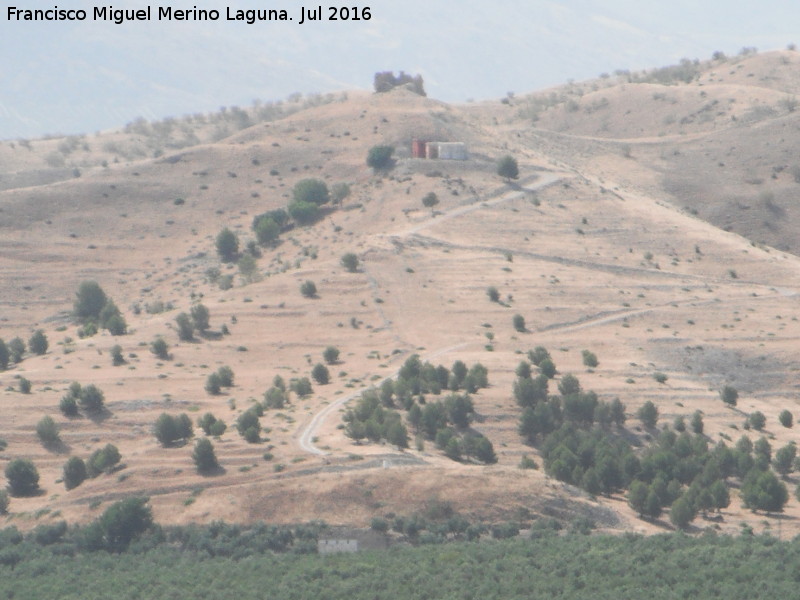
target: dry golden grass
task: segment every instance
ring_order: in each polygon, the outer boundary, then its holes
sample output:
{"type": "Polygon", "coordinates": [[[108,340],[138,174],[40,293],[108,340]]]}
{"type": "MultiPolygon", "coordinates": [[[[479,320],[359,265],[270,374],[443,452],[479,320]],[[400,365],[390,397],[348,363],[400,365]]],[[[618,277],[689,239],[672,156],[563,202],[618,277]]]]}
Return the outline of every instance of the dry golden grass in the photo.
{"type": "MultiPolygon", "coordinates": [[[[606,97],[609,105],[589,112],[549,108],[534,128],[518,112],[520,101],[454,107],[400,92],[379,96],[358,95],[163,156],[88,168],[78,177],[0,192],[0,275],[1,337],[6,340],[43,328],[52,347],[0,375],[1,437],[9,442],[1,462],[20,456],[32,458],[41,471],[42,496],[13,500],[7,522],[24,526],[59,515],[71,521],[88,521],[113,499],[132,494],[150,495],[158,520],[169,523],[266,520],[288,522],[322,518],[332,523],[365,525],[375,515],[409,513],[436,499],[449,501],[464,514],[490,519],[515,518],[524,508],[534,514],[592,514],[608,530],[660,530],[634,518],[622,497],[594,500],[537,472],[517,468],[522,454],[537,455],[516,434],[519,412],[511,393],[515,367],[528,348],[549,347],[561,374],[571,372],[604,399],[621,398],[631,416],[646,399],[657,403],[664,424],[702,409],[710,441],[739,437],[745,413],[762,410],[775,449],[793,439],[793,431],[778,426],[777,415],[784,407],[796,412],[794,362],[800,325],[794,317],[800,259],[722,230],[688,213],[676,185],[697,191],[698,205],[707,199],[698,183],[709,170],[698,166],[682,180],[679,164],[736,135],[740,151],[728,163],[758,165],[746,136],[793,122],[791,113],[736,127],[726,123],[755,103],[777,103],[790,85],[758,85],[759,77],[716,81],[707,71],[697,83],[669,87],[604,81],[605,88],[583,94],[581,105],[606,97]],[[491,387],[476,395],[476,429],[492,439],[500,461],[491,467],[457,465],[429,446],[400,454],[388,446],[351,444],[340,428],[341,405],[306,429],[325,407],[389,376],[414,352],[449,366],[456,359],[488,366],[491,387]],[[253,215],[285,205],[295,182],[308,176],[352,184],[352,196],[313,227],[294,229],[259,260],[261,279],[222,291],[207,279],[206,269],[219,266],[213,238],[226,225],[248,240],[253,215]],[[342,349],[330,384],[262,418],[268,442],[247,445],[231,425],[270,385],[273,377],[307,377],[328,344],[342,349]],[[215,445],[224,473],[204,478],[195,472],[189,447],[162,449],[151,434],[155,418],[164,411],[197,417],[210,410],[230,427],[215,445]],[[124,311],[130,334],[79,339],[69,314],[79,282],[95,278],[124,311]],[[67,456],[88,454],[109,442],[119,446],[125,467],[67,492],[59,481],[67,456]],[[72,381],[97,384],[105,393],[109,413],[102,419],[64,419],[57,402],[72,381]],[[411,137],[465,140],[473,157],[467,164],[408,160],[411,137]],[[230,337],[179,343],[173,319],[199,299],[210,309],[212,329],[230,328],[230,337]],[[711,120],[663,130],[662,116],[651,104],[686,115],[730,96],[737,102],[711,120]],[[363,163],[369,146],[381,143],[398,145],[399,161],[389,177],[374,176],[363,163]],[[38,443],[33,426],[48,413],[60,424],[65,448],[51,452],[38,443]],[[494,173],[494,159],[508,151],[521,159],[520,185],[509,188],[494,173]],[[223,364],[233,367],[236,385],[219,397],[203,390],[206,376],[223,364]],[[717,392],[727,382],[742,392],[737,411],[723,407],[717,392]],[[159,362],[147,346],[159,334],[169,341],[173,358],[159,362]],[[348,274],[338,262],[345,252],[357,252],[364,268],[348,274]],[[595,351],[601,364],[590,373],[580,362],[583,349],[595,351]],[[421,206],[421,198],[432,190],[441,199],[435,214],[421,206]],[[317,283],[318,298],[301,297],[299,285],[309,278],[317,283]],[[324,455],[309,453],[298,440],[307,430],[324,455]],[[109,349],[120,343],[128,364],[113,367],[109,349]],[[15,391],[18,375],[34,382],[31,396],[15,391]],[[529,332],[517,333],[511,325],[514,313],[524,314],[529,332]],[[169,302],[173,309],[148,315],[146,304],[169,302]],[[489,285],[500,289],[503,304],[486,299],[489,285]],[[669,376],[663,385],[652,379],[656,371],[669,376]]],[[[9,171],[29,173],[40,168],[55,141],[32,142],[32,150],[0,144],[0,157],[16,153],[9,171]]],[[[719,526],[732,532],[745,520],[760,529],[761,518],[743,510],[736,497],[719,526]]],[[[738,70],[777,68],[782,55],[736,60],[738,70]]],[[[791,499],[782,528],[797,534],[798,503],[791,499]]],[[[784,168],[776,180],[794,186],[784,168]]],[[[221,265],[222,274],[236,274],[236,267],[221,265]]],[[[724,210],[705,205],[700,215],[724,210]]],[[[791,231],[791,213],[780,226],[791,231]]]]}

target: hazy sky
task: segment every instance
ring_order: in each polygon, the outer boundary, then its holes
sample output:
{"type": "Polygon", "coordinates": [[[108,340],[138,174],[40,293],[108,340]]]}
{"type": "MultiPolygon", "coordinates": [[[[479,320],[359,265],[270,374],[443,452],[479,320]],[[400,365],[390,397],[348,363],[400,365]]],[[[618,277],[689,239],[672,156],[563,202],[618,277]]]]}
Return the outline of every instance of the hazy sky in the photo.
{"type": "Polygon", "coordinates": [[[151,119],[250,104],[255,99],[280,99],[293,92],[323,92],[356,88],[369,89],[375,71],[402,69],[423,75],[430,96],[452,102],[503,96],[507,91],[528,92],[571,79],[579,80],[617,69],[640,69],[674,63],[683,57],[706,58],[717,49],[733,55],[745,45],[764,50],[782,48],[793,40],[800,18],[800,3],[793,0],[763,0],[757,3],[627,0],[404,0],[379,0],[353,5],[371,7],[370,21],[298,23],[301,5],[315,9],[318,5],[289,0],[270,2],[211,0],[175,4],[132,1],[113,2],[114,8],[152,8],[153,21],[118,24],[91,21],[92,7],[106,5],[80,1],[48,2],[22,0],[9,2],[18,8],[84,8],[90,17],[84,22],[9,22],[6,2],[0,15],[0,139],[56,133],[90,132],[123,125],[139,116],[151,119]],[[292,23],[234,23],[225,21],[227,8],[284,8],[297,19],[292,23]],[[158,7],[217,9],[222,17],[216,22],[157,22],[154,17],[158,7]]]}

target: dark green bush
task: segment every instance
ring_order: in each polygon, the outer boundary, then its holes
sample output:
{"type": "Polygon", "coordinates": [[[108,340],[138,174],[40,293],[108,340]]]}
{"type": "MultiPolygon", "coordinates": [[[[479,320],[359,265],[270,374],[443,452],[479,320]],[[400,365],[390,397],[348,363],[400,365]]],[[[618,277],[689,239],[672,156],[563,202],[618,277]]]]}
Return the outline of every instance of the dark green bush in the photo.
{"type": "Polygon", "coordinates": [[[0,338],[0,371],[4,371],[8,368],[11,356],[10,351],[8,347],[4,341],[0,338]]]}
{"type": "Polygon", "coordinates": [[[257,443],[260,439],[261,426],[259,420],[258,414],[251,408],[241,414],[238,418],[236,423],[236,427],[241,436],[250,443],[257,443]]]}
{"type": "Polygon", "coordinates": [[[294,203],[311,203],[319,206],[327,203],[330,199],[329,192],[326,184],[322,181],[318,179],[303,179],[295,184],[292,192],[294,203]]]}
{"type": "Polygon", "coordinates": [[[312,376],[317,383],[321,385],[329,384],[330,379],[330,375],[329,371],[326,366],[321,363],[317,363],[312,370],[312,376]]]}
{"type": "Polygon", "coordinates": [[[343,255],[340,262],[343,267],[349,272],[354,273],[358,271],[359,264],[359,260],[356,254],[351,252],[343,255]]]}
{"type": "Polygon", "coordinates": [[[301,294],[305,297],[310,298],[314,298],[317,294],[317,290],[316,286],[313,281],[308,280],[301,284],[300,288],[301,294]]]}
{"type": "Polygon", "coordinates": [[[437,196],[434,192],[430,192],[423,197],[422,202],[423,206],[427,208],[432,208],[438,204],[439,200],[437,196]]]}
{"type": "Polygon", "coordinates": [[[20,337],[15,337],[9,342],[8,347],[10,354],[12,362],[16,364],[20,363],[23,358],[26,350],[26,346],[24,341],[20,337]]]}
{"type": "Polygon", "coordinates": [[[77,398],[71,394],[67,394],[60,399],[59,407],[60,411],[66,416],[76,416],[78,413],[78,405],[77,398]]]}
{"type": "Polygon", "coordinates": [[[31,460],[27,459],[18,458],[12,460],[6,465],[5,474],[8,484],[10,492],[16,496],[29,496],[39,492],[39,473],[31,460]]]}
{"type": "Polygon", "coordinates": [[[388,169],[392,164],[392,156],[394,152],[394,147],[386,145],[379,145],[371,148],[368,152],[366,163],[371,168],[377,171],[388,169]]]}
{"type": "Polygon", "coordinates": [[[79,286],[77,293],[77,297],[74,304],[74,314],[80,321],[84,322],[90,320],[98,321],[102,310],[107,301],[107,296],[98,283],[94,281],[83,281],[79,286]]]}
{"type": "Polygon", "coordinates": [[[116,345],[111,348],[112,364],[115,366],[119,366],[125,364],[125,360],[122,352],[122,348],[120,345],[116,345]]]}
{"type": "Polygon", "coordinates": [[[237,259],[239,251],[239,240],[235,233],[226,227],[216,236],[216,249],[220,259],[224,262],[232,262],[237,259]]]}
{"type": "Polygon", "coordinates": [[[518,164],[515,158],[509,155],[505,155],[498,161],[497,170],[497,174],[506,180],[517,179],[519,175],[519,171],[518,164]]]}
{"type": "Polygon", "coordinates": [[[108,444],[102,448],[94,451],[87,462],[87,472],[89,476],[93,478],[103,473],[110,473],[121,460],[121,455],[117,447],[112,444],[108,444]]]}
{"type": "Polygon", "coordinates": [[[582,357],[584,366],[586,366],[590,368],[594,368],[598,366],[599,362],[595,354],[588,350],[582,350],[582,357]]]}
{"type": "Polygon", "coordinates": [[[259,245],[266,246],[273,244],[278,240],[282,228],[271,217],[264,217],[257,220],[254,226],[254,232],[259,245]]]}
{"type": "Polygon", "coordinates": [[[310,202],[301,202],[295,201],[288,205],[289,215],[300,225],[308,225],[314,223],[319,217],[319,207],[317,204],[310,202]]]}
{"type": "Polygon", "coordinates": [[[640,408],[637,414],[638,417],[644,426],[651,429],[654,428],[657,422],[659,414],[657,407],[650,401],[646,401],[640,408]]]}
{"type": "Polygon", "coordinates": [[[218,461],[214,450],[214,446],[208,438],[202,438],[196,441],[192,456],[193,460],[199,473],[208,473],[213,471],[219,467],[218,461]]]}
{"type": "Polygon", "coordinates": [[[739,394],[737,389],[731,386],[727,385],[722,388],[720,392],[720,396],[723,402],[731,406],[736,406],[738,399],[739,394]]]}
{"type": "Polygon", "coordinates": [[[191,438],[194,434],[192,424],[190,418],[184,413],[177,415],[170,415],[166,413],[162,413],[157,419],[154,426],[154,435],[162,446],[168,447],[191,438]]]}
{"type": "Polygon", "coordinates": [[[28,347],[33,354],[42,355],[46,353],[48,348],[48,340],[42,329],[37,329],[29,340],[28,347]]]}
{"type": "Polygon", "coordinates": [[[81,407],[88,412],[100,412],[104,407],[104,400],[105,400],[103,392],[93,384],[80,388],[79,402],[81,407]]]}
{"type": "Polygon", "coordinates": [[[46,445],[53,445],[60,442],[59,429],[56,422],[48,415],[41,418],[36,425],[36,433],[42,443],[46,445]]]}
{"type": "Polygon", "coordinates": [[[156,355],[159,359],[164,360],[170,360],[169,348],[168,343],[161,337],[157,337],[151,344],[151,352],[156,355]]]}
{"type": "Polygon", "coordinates": [[[323,353],[323,357],[326,363],[330,365],[333,365],[337,363],[339,358],[340,353],[339,349],[333,346],[328,346],[323,353]]]}
{"type": "Polygon", "coordinates": [[[78,457],[72,456],[65,462],[63,469],[63,479],[66,489],[69,490],[76,488],[87,478],[87,468],[84,460],[78,457]]]}

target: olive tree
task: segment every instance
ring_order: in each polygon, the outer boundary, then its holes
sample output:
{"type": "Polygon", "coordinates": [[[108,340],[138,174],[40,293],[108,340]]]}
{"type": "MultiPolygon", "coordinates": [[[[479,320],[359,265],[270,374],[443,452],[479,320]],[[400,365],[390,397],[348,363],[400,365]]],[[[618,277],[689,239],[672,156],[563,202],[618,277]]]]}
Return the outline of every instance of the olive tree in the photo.
{"type": "Polygon", "coordinates": [[[18,458],[10,461],[5,468],[5,474],[11,493],[16,496],[27,496],[35,494],[39,489],[39,473],[31,460],[22,458],[18,458]]]}
{"type": "Polygon", "coordinates": [[[93,384],[80,388],[79,403],[83,409],[89,412],[100,412],[104,407],[104,400],[105,400],[103,392],[93,384]]]}
{"type": "Polygon", "coordinates": [[[233,262],[237,258],[239,250],[239,240],[235,233],[226,227],[216,236],[216,246],[217,252],[223,262],[233,262]]]}
{"type": "Polygon", "coordinates": [[[43,417],[38,422],[36,426],[36,431],[37,435],[43,444],[48,445],[56,444],[60,441],[58,425],[55,422],[49,415],[43,417]]]}
{"type": "Polygon", "coordinates": [[[321,363],[317,363],[312,370],[312,376],[317,383],[323,385],[328,384],[330,380],[330,375],[329,371],[327,367],[321,363]]]}
{"type": "Polygon", "coordinates": [[[77,293],[77,297],[74,303],[74,315],[81,321],[94,320],[98,320],[101,312],[107,301],[107,296],[100,286],[96,281],[83,281],[79,286],[77,293]]]}
{"type": "Polygon", "coordinates": [[[519,177],[519,170],[517,160],[510,155],[505,155],[498,161],[497,170],[497,174],[507,180],[516,179],[519,177]]]}
{"type": "Polygon", "coordinates": [[[73,456],[68,459],[63,468],[63,479],[66,489],[69,490],[79,486],[87,477],[87,469],[85,461],[78,457],[73,456]]]}
{"type": "Polygon", "coordinates": [[[328,365],[333,365],[337,363],[339,358],[340,353],[339,349],[334,346],[328,346],[323,352],[323,357],[325,361],[328,365]]]}
{"type": "Polygon", "coordinates": [[[42,355],[46,353],[48,348],[48,340],[43,330],[39,329],[34,332],[34,333],[29,340],[28,347],[33,354],[42,355]]]}
{"type": "Polygon", "coordinates": [[[358,272],[359,262],[358,256],[354,253],[350,252],[342,256],[341,260],[341,264],[348,272],[353,273],[358,272]]]}
{"type": "Polygon", "coordinates": [[[294,201],[299,202],[312,203],[318,206],[325,204],[330,201],[330,195],[326,183],[318,179],[303,179],[294,186],[292,193],[294,201]]]}
{"type": "Polygon", "coordinates": [[[208,473],[213,471],[219,467],[218,461],[215,453],[213,443],[206,437],[197,440],[192,455],[193,460],[199,473],[208,473]]]}
{"type": "Polygon", "coordinates": [[[368,152],[367,159],[366,161],[368,166],[376,171],[379,171],[387,169],[392,165],[392,156],[394,152],[394,147],[386,145],[379,145],[371,148],[368,152]]]}

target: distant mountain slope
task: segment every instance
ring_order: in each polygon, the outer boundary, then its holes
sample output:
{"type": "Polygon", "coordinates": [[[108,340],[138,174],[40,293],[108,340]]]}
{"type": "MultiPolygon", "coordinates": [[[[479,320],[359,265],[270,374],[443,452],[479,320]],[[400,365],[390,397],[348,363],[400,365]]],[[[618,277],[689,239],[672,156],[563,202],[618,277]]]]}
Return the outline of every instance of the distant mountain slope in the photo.
{"type": "MultiPolygon", "coordinates": [[[[231,24],[226,22],[134,23],[78,22],[39,23],[9,22],[0,14],[0,45],[4,59],[0,97],[0,139],[41,136],[46,133],[86,133],[121,125],[139,116],[150,119],[216,109],[221,105],[249,105],[254,98],[277,99],[295,92],[321,92],[370,87],[373,72],[390,69],[422,72],[430,95],[448,101],[504,96],[508,90],[525,91],[619,69],[635,69],[678,61],[682,57],[709,56],[714,49],[734,53],[742,46],[782,47],[793,38],[792,24],[800,22],[800,7],[776,0],[759,3],[758,8],[729,5],[724,10],[682,1],[661,5],[599,0],[460,2],[457,9],[445,2],[376,0],[370,3],[373,18],[366,22],[296,24],[292,23],[231,24]]],[[[265,8],[258,2],[244,1],[226,3],[233,8],[265,8]]],[[[51,3],[35,0],[27,8],[51,8],[51,3]]],[[[114,6],[140,8],[135,1],[114,6]]],[[[74,5],[91,8],[91,2],[78,2],[74,5]]],[[[222,4],[210,3],[224,13],[222,4]]]]}

